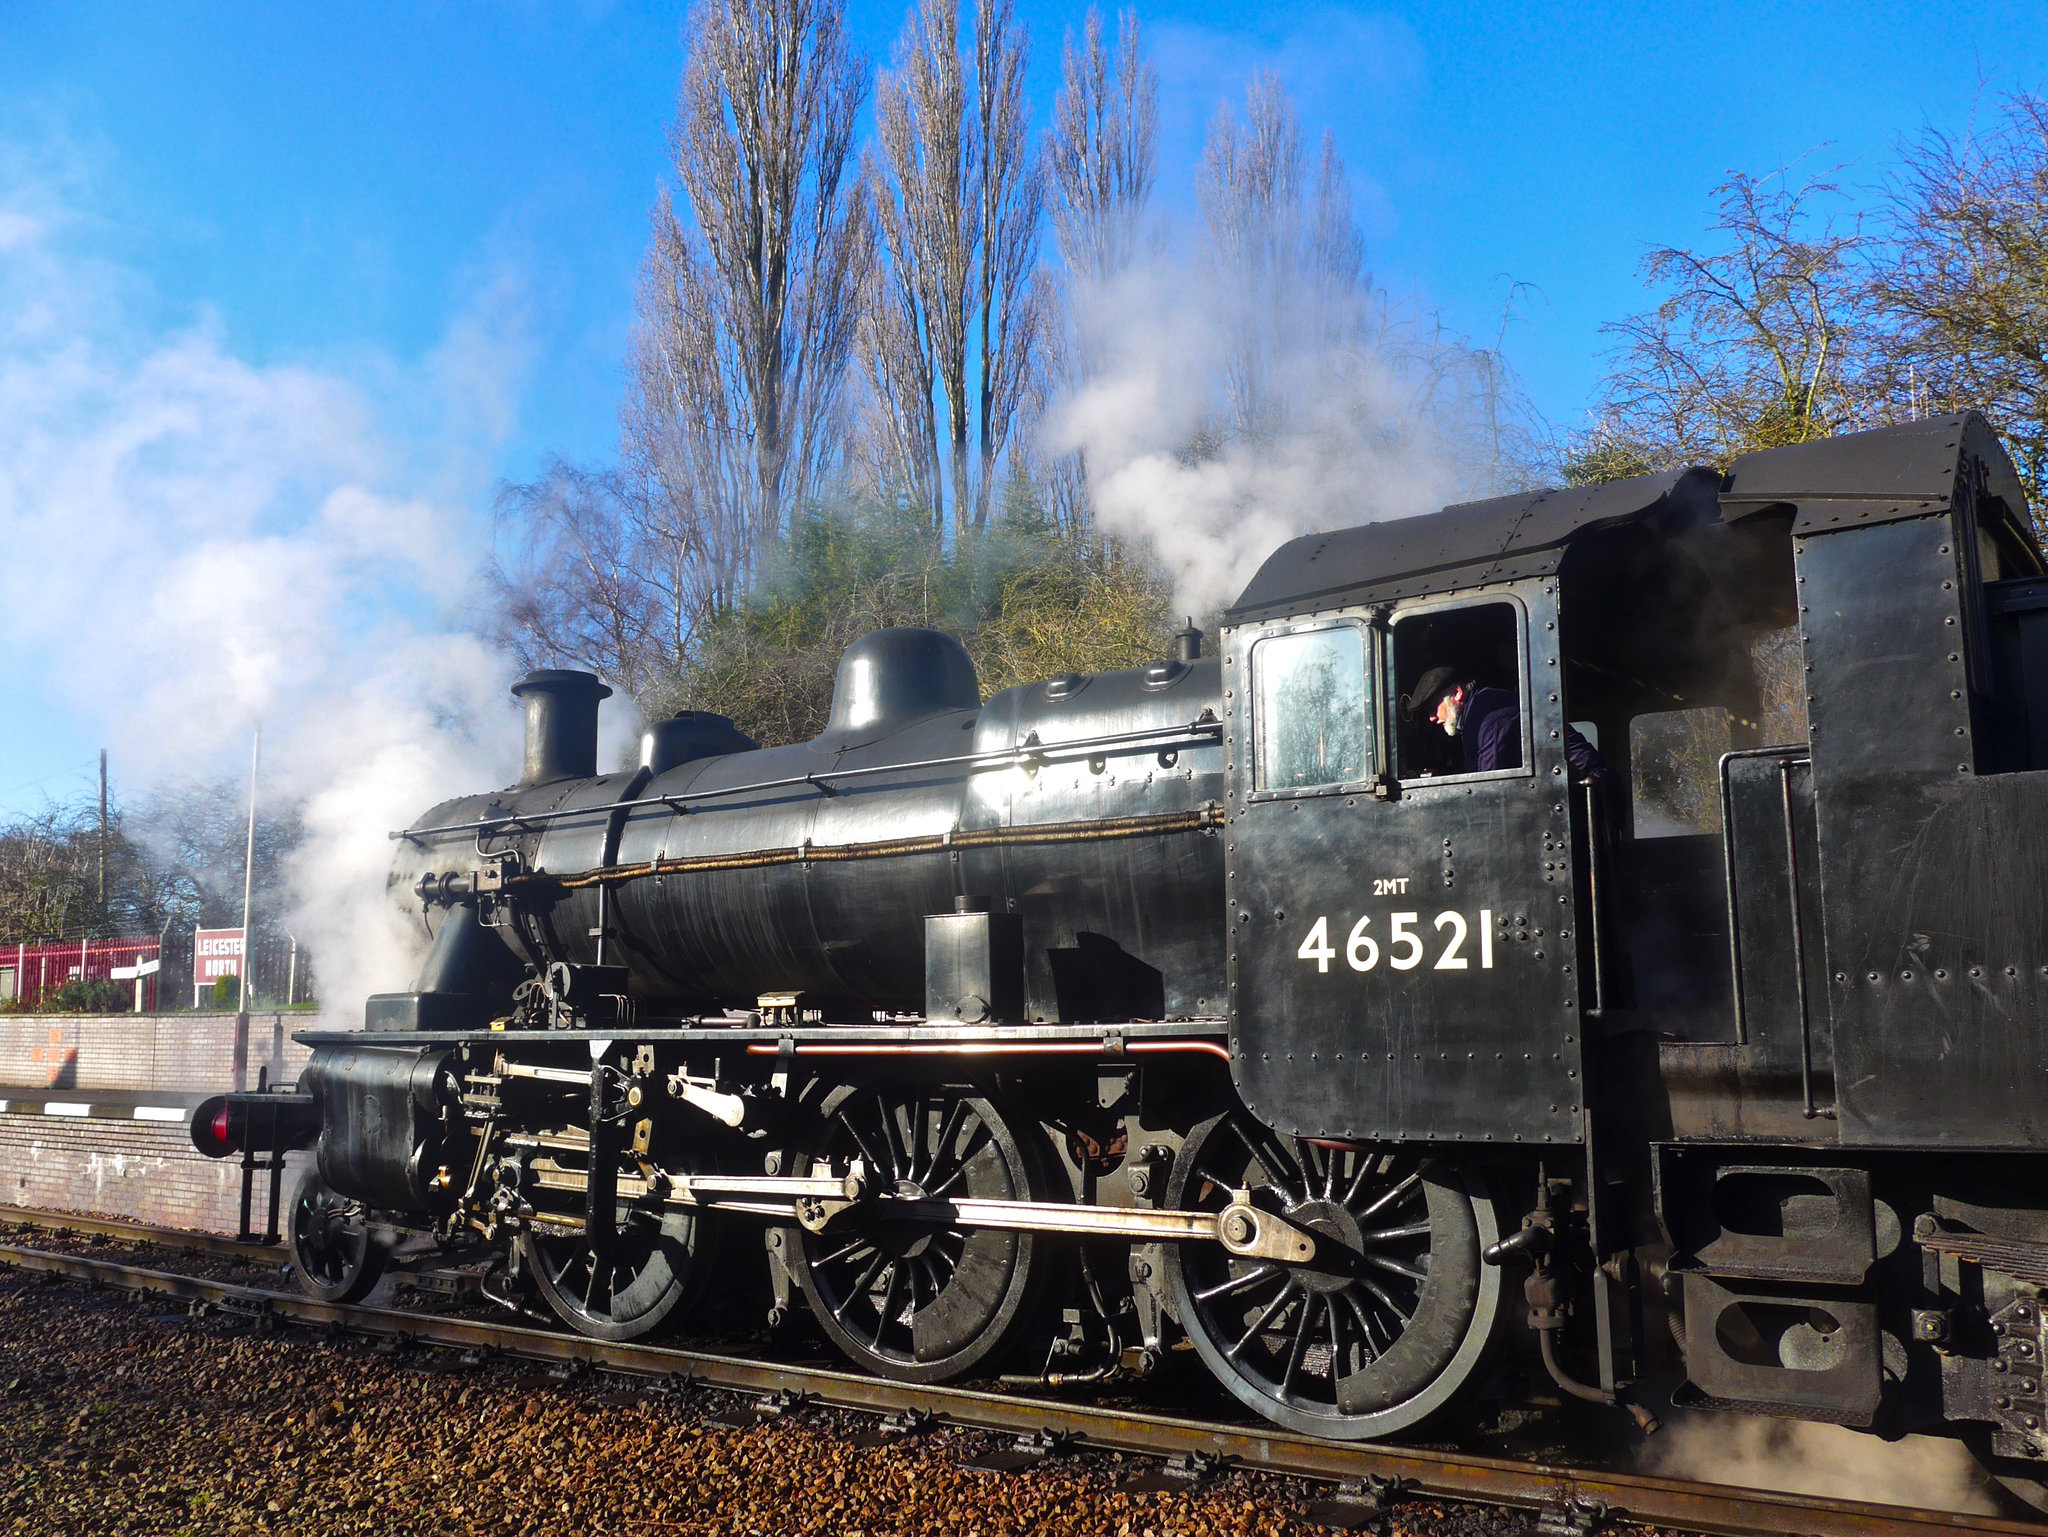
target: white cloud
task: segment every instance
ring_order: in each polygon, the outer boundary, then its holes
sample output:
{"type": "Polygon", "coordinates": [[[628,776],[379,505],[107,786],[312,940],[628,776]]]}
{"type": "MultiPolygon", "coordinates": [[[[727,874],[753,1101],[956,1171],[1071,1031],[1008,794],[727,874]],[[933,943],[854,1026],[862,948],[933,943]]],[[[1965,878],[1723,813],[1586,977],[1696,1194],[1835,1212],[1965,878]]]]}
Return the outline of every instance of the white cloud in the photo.
{"type": "Polygon", "coordinates": [[[414,365],[387,360],[351,376],[307,366],[259,366],[234,355],[216,318],[203,314],[173,333],[152,333],[139,319],[144,280],[98,259],[87,246],[91,228],[52,188],[77,196],[77,165],[0,145],[0,564],[0,634],[15,668],[57,678],[118,754],[150,776],[214,772],[245,763],[250,726],[265,726],[265,797],[303,803],[310,836],[295,876],[294,930],[314,951],[329,999],[344,1009],[371,988],[406,985],[411,961],[382,929],[388,831],[457,788],[506,782],[516,766],[517,728],[504,694],[507,665],[464,627],[486,534],[478,517],[492,448],[514,425],[527,360],[523,293],[514,264],[498,262],[478,276],[434,352],[414,365]]]}

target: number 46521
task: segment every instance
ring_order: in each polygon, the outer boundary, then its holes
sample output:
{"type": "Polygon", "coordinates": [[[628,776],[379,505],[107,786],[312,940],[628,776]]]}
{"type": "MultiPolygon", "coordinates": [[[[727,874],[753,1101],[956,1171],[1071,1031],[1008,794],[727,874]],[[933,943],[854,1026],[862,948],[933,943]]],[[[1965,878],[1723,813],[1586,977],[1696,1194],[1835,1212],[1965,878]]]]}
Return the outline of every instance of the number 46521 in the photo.
{"type": "MultiPolygon", "coordinates": [[[[1421,916],[1416,912],[1395,912],[1387,915],[1386,961],[1393,970],[1414,970],[1426,956],[1425,940],[1414,928],[1421,916]]],[[[1447,938],[1431,969],[1447,971],[1469,970],[1472,963],[1464,951],[1468,936],[1467,918],[1454,910],[1435,914],[1431,928],[1447,938]]],[[[1381,946],[1371,930],[1372,914],[1361,916],[1346,935],[1342,955],[1349,968],[1360,973],[1374,970],[1381,958],[1381,946]]],[[[1340,953],[1331,943],[1329,917],[1318,916],[1297,951],[1298,959],[1314,962],[1319,973],[1328,973],[1332,960],[1340,953]]],[[[1477,920],[1479,969],[1493,969],[1492,910],[1480,909],[1477,920]]]]}

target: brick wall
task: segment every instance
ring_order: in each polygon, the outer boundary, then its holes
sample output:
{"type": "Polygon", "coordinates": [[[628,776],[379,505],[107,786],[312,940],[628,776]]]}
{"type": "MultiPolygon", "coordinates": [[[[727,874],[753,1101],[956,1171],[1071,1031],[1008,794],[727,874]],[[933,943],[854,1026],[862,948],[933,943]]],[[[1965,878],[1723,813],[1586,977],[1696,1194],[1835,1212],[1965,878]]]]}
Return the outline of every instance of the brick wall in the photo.
{"type": "MultiPolygon", "coordinates": [[[[147,1089],[226,1091],[233,1086],[234,1014],[177,1014],[171,1015],[63,1016],[0,1016],[0,1085],[22,1088],[147,1089]]],[[[322,1022],[313,1014],[256,1013],[249,1016],[248,1087],[255,1087],[259,1068],[268,1067],[272,1084],[293,1082],[311,1052],[289,1038],[296,1032],[320,1028],[322,1022]]]]}
{"type": "MultiPolygon", "coordinates": [[[[0,1116],[0,1200],[12,1205],[91,1213],[192,1230],[234,1234],[239,1218],[240,1167],[238,1159],[208,1160],[194,1150],[184,1125],[34,1116],[0,1116]]],[[[251,1220],[260,1231],[264,1221],[268,1177],[259,1174],[251,1220]]],[[[310,1154],[289,1154],[283,1196],[289,1200],[298,1171],[310,1154]]]]}
{"type": "MultiPolygon", "coordinates": [[[[185,1124],[24,1115],[0,1115],[0,1203],[84,1212],[231,1235],[238,1224],[240,1169],[238,1159],[207,1160],[192,1147],[185,1124]]],[[[235,1015],[176,1014],[158,1015],[0,1017],[0,1085],[22,1089],[62,1088],[220,1093],[232,1087],[235,1015]]],[[[292,1033],[321,1027],[316,1015],[259,1013],[250,1015],[247,1087],[255,1087],[259,1068],[268,1067],[272,1085],[293,1083],[311,1052],[290,1039],[292,1033]]],[[[268,1179],[260,1176],[252,1219],[261,1229],[268,1179]]],[[[284,1189],[287,1200],[305,1154],[294,1154],[284,1189]]]]}

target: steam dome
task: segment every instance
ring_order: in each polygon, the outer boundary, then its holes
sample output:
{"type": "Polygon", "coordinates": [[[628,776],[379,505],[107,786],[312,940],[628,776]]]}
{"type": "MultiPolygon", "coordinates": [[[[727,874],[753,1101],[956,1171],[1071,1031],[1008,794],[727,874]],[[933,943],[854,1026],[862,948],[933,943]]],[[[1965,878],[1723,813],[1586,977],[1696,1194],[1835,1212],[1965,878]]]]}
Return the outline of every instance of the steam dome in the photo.
{"type": "Polygon", "coordinates": [[[816,739],[815,746],[834,750],[874,741],[918,720],[944,712],[975,709],[981,704],[978,681],[972,661],[957,639],[932,629],[904,627],[875,631],[852,643],[839,664],[831,711],[826,730],[816,739]]]}

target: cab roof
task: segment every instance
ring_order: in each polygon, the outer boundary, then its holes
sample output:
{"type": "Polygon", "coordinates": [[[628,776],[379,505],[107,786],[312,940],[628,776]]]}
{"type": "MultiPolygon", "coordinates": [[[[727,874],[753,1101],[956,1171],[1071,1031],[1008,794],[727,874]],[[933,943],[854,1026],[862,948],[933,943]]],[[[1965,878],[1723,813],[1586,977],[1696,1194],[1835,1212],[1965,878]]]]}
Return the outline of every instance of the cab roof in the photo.
{"type": "Polygon", "coordinates": [[[2040,557],[2027,521],[2025,493],[2001,445],[1981,415],[1964,413],[1743,455],[1726,474],[1700,466],[1587,486],[1521,493],[1292,540],[1273,552],[1223,618],[1232,624],[1346,604],[1378,602],[1485,585],[1555,571],[1574,538],[1588,531],[1653,518],[1685,522],[1731,521],[1772,510],[1792,510],[1798,536],[1948,511],[1966,461],[1983,464],[1984,492],[2004,503],[2006,520],[2040,557]]]}

